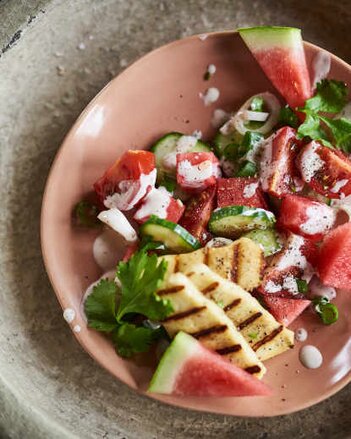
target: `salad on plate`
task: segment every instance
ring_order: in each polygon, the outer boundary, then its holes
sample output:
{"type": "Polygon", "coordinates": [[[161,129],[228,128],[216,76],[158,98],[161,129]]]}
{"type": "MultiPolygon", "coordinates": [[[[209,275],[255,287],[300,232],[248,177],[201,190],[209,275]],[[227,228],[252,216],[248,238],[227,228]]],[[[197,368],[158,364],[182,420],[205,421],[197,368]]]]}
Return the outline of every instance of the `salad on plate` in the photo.
{"type": "MultiPolygon", "coordinates": [[[[84,308],[88,327],[107,334],[115,346],[118,355],[130,359],[151,350],[159,362],[149,387],[150,392],[183,396],[266,396],[275,391],[263,382],[268,360],[294,348],[295,342],[307,339],[306,330],[301,327],[295,333],[288,327],[303,313],[310,313],[322,325],[338,324],[338,310],[332,299],[351,288],[351,264],[348,256],[351,251],[351,124],[347,85],[337,78],[329,79],[330,55],[321,50],[308,70],[300,29],[279,27],[258,27],[239,30],[241,37],[277,91],[276,95],[266,91],[250,97],[230,114],[216,108],[213,120],[221,123],[214,138],[203,140],[199,131],[189,134],[176,132],[166,133],[147,150],[127,150],[94,184],[96,204],[82,200],[75,208],[76,224],[87,227],[106,227],[111,238],[125,242],[125,249],[116,269],[106,273],[90,287],[84,297],[84,308]]],[[[314,345],[304,345],[297,354],[305,367],[313,369],[322,366],[323,354],[314,345]]],[[[210,65],[203,79],[210,82],[217,69],[210,65]]]]}

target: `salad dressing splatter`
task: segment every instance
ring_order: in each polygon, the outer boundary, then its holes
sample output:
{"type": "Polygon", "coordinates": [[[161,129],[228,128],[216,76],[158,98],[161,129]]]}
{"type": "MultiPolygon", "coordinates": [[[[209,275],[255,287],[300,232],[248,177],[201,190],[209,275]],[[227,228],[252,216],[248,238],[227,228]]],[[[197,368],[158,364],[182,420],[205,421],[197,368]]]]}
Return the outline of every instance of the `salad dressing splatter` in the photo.
{"type": "Polygon", "coordinates": [[[299,358],[301,362],[306,368],[311,369],[316,369],[320,367],[322,365],[323,361],[323,357],[319,349],[316,347],[312,345],[304,345],[300,350],[299,354],[299,358]]]}

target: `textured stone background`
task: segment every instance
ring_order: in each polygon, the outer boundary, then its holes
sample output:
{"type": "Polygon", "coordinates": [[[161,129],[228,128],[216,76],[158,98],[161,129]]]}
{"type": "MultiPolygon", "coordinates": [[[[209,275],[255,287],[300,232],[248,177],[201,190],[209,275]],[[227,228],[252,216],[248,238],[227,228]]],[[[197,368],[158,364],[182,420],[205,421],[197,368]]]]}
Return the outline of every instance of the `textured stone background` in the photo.
{"type": "Polygon", "coordinates": [[[50,165],[65,134],[80,112],[98,90],[130,62],[163,43],[194,33],[257,24],[295,25],[303,28],[305,38],[331,50],[351,62],[350,42],[351,12],[348,7],[349,1],[334,1],[234,0],[182,0],[166,1],[78,0],[52,1],[0,0],[0,180],[0,414],[0,438],[209,438],[351,438],[351,395],[350,386],[332,398],[312,408],[290,416],[268,419],[245,419],[195,413],[166,406],[137,395],[115,380],[90,359],[75,341],[61,317],[61,311],[47,279],[42,262],[39,241],[39,219],[42,194],[50,165]]]}

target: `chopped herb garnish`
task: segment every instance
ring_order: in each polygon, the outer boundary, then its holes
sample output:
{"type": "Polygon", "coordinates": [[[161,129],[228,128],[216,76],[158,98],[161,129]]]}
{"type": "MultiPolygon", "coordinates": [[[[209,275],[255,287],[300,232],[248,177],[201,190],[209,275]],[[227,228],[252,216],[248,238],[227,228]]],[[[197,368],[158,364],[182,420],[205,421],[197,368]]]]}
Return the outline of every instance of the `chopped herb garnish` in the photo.
{"type": "Polygon", "coordinates": [[[137,324],[133,320],[137,315],[145,317],[153,321],[159,321],[168,316],[173,310],[170,302],[159,297],[156,292],[164,278],[167,267],[167,261],[159,261],[156,255],[148,255],[149,246],[148,245],[133,255],[128,262],[119,262],[117,269],[117,276],[121,284],[120,289],[113,280],[101,280],[94,288],[92,292],[85,301],[85,311],[88,321],[88,326],[102,332],[111,333],[118,353],[122,356],[129,357],[135,353],[147,351],[151,343],[162,335],[161,328],[137,324]]]}
{"type": "Polygon", "coordinates": [[[93,228],[99,227],[103,224],[98,220],[97,216],[99,212],[97,206],[93,204],[86,200],[82,200],[76,204],[74,210],[74,214],[77,225],[82,227],[86,227],[93,228]]]}
{"type": "Polygon", "coordinates": [[[220,300],[215,303],[219,306],[219,307],[223,309],[224,307],[225,306],[223,301],[220,300]]]}
{"type": "Polygon", "coordinates": [[[317,140],[329,147],[335,146],[347,153],[351,151],[351,121],[345,118],[336,118],[327,117],[324,113],[334,114],[338,113],[343,109],[347,102],[348,90],[346,84],[340,81],[330,80],[324,80],[317,84],[317,90],[316,95],[306,101],[304,107],[298,108],[299,111],[305,113],[305,121],[299,127],[297,132],[299,138],[309,137],[310,139],[317,140]]]}
{"type": "Polygon", "coordinates": [[[173,193],[176,188],[177,184],[175,179],[165,176],[164,176],[159,186],[162,186],[166,188],[168,192],[169,192],[173,193]]]}
{"type": "Polygon", "coordinates": [[[296,279],[296,282],[299,293],[306,294],[308,291],[308,284],[306,280],[300,279],[296,279]]]}
{"type": "Polygon", "coordinates": [[[255,333],[249,333],[248,336],[253,340],[257,338],[258,334],[258,332],[253,332],[255,333]]]}
{"type": "Polygon", "coordinates": [[[299,120],[295,112],[288,106],[284,106],[286,107],[281,108],[279,115],[278,122],[279,126],[290,126],[294,128],[297,128],[299,124],[299,120]]]}
{"type": "Polygon", "coordinates": [[[257,96],[253,98],[250,105],[250,109],[253,111],[262,112],[264,108],[264,101],[262,97],[259,97],[257,96]]]}
{"type": "Polygon", "coordinates": [[[211,73],[209,71],[205,71],[207,72],[204,74],[204,80],[207,81],[211,78],[211,73]]]}
{"type": "Polygon", "coordinates": [[[327,297],[317,297],[313,299],[313,301],[315,310],[320,317],[322,321],[325,325],[329,325],[335,323],[338,319],[339,314],[338,313],[338,309],[335,304],[331,303],[327,297]]]}

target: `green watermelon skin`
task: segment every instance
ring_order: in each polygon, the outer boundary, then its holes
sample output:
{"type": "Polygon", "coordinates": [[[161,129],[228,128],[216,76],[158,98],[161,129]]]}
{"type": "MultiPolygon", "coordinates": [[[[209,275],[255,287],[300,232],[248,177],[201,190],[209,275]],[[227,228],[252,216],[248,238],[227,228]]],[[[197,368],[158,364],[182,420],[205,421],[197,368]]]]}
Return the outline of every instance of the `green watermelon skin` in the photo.
{"type": "Polygon", "coordinates": [[[293,108],[299,107],[304,105],[305,100],[312,96],[312,89],[300,29],[285,27],[270,27],[259,27],[239,29],[239,33],[253,55],[267,76],[275,87],[285,99],[288,104],[293,108]]]}
{"type": "Polygon", "coordinates": [[[216,353],[207,349],[198,341],[190,335],[179,332],[163,356],[153,377],[148,390],[149,392],[179,396],[196,396],[203,397],[207,396],[218,397],[241,396],[267,396],[272,394],[271,390],[268,386],[252,375],[234,365],[216,353]]]}

